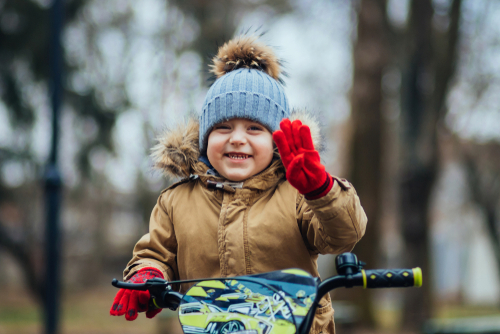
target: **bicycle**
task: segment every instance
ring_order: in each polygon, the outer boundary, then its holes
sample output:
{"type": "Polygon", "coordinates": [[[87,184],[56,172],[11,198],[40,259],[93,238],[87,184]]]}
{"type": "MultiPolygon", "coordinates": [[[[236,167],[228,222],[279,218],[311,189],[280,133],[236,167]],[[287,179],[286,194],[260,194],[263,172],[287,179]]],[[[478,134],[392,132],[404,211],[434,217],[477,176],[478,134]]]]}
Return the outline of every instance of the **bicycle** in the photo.
{"type": "Polygon", "coordinates": [[[168,282],[158,278],[148,280],[143,284],[126,283],[113,279],[112,283],[115,287],[142,291],[149,290],[151,297],[149,307],[179,309],[179,319],[185,334],[226,334],[230,333],[245,334],[308,334],[319,302],[327,292],[340,287],[351,288],[355,286],[372,288],[420,287],[422,283],[422,273],[420,268],[406,269],[387,269],[367,270],[361,269],[365,264],[357,259],[356,254],[344,253],[336,257],[337,275],[323,281],[300,269],[288,269],[246,276],[172,281],[168,282]],[[172,284],[195,283],[183,294],[172,290],[172,284]]]}

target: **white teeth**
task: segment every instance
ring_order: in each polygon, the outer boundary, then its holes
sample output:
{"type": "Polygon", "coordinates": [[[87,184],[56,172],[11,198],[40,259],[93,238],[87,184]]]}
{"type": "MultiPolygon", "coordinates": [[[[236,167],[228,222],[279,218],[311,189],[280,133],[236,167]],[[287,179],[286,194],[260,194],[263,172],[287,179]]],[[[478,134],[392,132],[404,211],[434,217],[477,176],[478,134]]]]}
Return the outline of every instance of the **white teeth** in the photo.
{"type": "Polygon", "coordinates": [[[245,159],[249,156],[245,155],[228,155],[230,158],[235,159],[245,159]]]}

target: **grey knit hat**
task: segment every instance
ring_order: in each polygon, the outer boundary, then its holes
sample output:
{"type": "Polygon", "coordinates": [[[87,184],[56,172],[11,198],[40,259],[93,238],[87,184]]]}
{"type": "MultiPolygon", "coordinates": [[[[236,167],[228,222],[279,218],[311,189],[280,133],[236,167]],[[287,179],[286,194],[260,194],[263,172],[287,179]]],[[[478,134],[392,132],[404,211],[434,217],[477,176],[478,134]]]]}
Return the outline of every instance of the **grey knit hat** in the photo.
{"type": "Polygon", "coordinates": [[[200,116],[199,139],[200,152],[205,155],[208,136],[214,125],[233,118],[245,118],[261,123],[272,132],[278,129],[280,121],[290,115],[288,101],[282,84],[280,63],[270,48],[258,42],[255,37],[243,36],[230,41],[220,47],[217,56],[213,58],[212,72],[216,75],[217,79],[207,93],[200,116]]]}

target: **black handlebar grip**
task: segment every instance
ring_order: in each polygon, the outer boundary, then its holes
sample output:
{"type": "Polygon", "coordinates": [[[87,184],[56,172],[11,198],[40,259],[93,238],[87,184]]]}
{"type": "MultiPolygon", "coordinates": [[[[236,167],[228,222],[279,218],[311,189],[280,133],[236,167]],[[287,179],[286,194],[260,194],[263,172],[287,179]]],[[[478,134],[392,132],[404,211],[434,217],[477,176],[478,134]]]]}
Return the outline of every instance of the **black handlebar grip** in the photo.
{"type": "Polygon", "coordinates": [[[140,284],[136,283],[129,283],[118,281],[118,280],[114,278],[112,281],[112,285],[118,288],[121,288],[133,290],[145,291],[149,289],[145,283],[140,284]]]}
{"type": "Polygon", "coordinates": [[[368,270],[361,270],[363,278],[363,288],[380,288],[413,287],[421,287],[422,283],[422,271],[419,267],[411,269],[390,269],[368,270]]]}

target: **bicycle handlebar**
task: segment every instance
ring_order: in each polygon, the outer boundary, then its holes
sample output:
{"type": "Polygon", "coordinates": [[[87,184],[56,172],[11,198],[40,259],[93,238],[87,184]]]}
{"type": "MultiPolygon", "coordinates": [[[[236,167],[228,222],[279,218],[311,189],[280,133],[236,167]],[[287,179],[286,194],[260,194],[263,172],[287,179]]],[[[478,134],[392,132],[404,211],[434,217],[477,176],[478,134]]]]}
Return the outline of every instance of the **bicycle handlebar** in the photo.
{"type": "Polygon", "coordinates": [[[145,283],[128,283],[119,281],[116,279],[112,279],[112,285],[118,288],[143,291],[150,291],[151,297],[149,307],[154,308],[168,308],[172,310],[176,310],[180,303],[183,297],[183,294],[173,291],[171,291],[170,284],[166,280],[159,278],[148,279],[145,283]]]}
{"type": "MultiPolygon", "coordinates": [[[[381,288],[414,287],[422,287],[422,270],[418,267],[411,269],[382,269],[368,270],[358,269],[359,271],[352,273],[357,268],[353,266],[354,269],[350,271],[351,273],[335,276],[327,279],[319,284],[317,295],[311,308],[313,310],[317,308],[322,297],[331,290],[342,287],[349,288],[356,286],[361,286],[365,288],[381,288]]],[[[308,333],[311,326],[316,312],[312,311],[308,313],[305,320],[297,331],[301,334],[308,333]]]]}
{"type": "MultiPolygon", "coordinates": [[[[298,334],[307,334],[311,327],[316,310],[322,297],[331,290],[341,287],[350,288],[356,286],[361,286],[365,288],[385,288],[422,287],[422,273],[421,269],[417,267],[412,269],[381,269],[365,270],[361,268],[365,263],[358,261],[356,256],[351,253],[344,253],[337,256],[336,260],[336,264],[338,275],[327,279],[317,285],[317,292],[311,307],[307,313],[306,317],[297,330],[298,334]]],[[[183,294],[171,290],[171,284],[202,282],[202,279],[188,280],[171,282],[158,278],[153,278],[141,284],[121,282],[115,279],[112,280],[112,285],[119,288],[144,291],[149,290],[151,295],[150,307],[155,308],[168,308],[175,310],[179,305],[184,296],[183,294]]]]}
{"type": "Polygon", "coordinates": [[[389,269],[367,270],[360,270],[363,278],[363,288],[385,288],[408,287],[422,287],[422,270],[418,267],[411,269],[389,269]]]}
{"type": "Polygon", "coordinates": [[[361,269],[358,273],[347,275],[340,275],[329,278],[319,284],[317,298],[318,302],[327,292],[340,287],[352,288],[350,287],[359,286],[365,288],[386,288],[409,287],[422,287],[422,273],[421,268],[417,267],[412,269],[385,269],[365,270],[361,269]]]}
{"type": "Polygon", "coordinates": [[[133,290],[145,291],[148,290],[147,284],[145,283],[128,283],[119,281],[115,278],[114,279],[113,277],[112,284],[114,287],[126,289],[133,290]]]}

